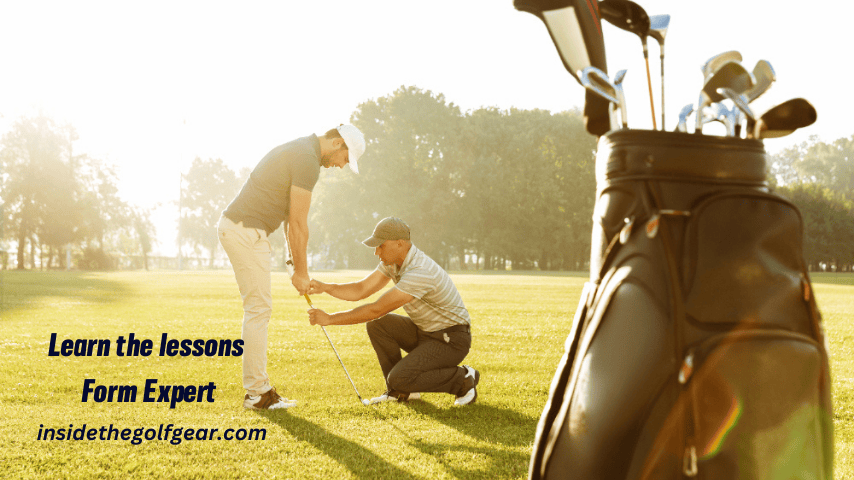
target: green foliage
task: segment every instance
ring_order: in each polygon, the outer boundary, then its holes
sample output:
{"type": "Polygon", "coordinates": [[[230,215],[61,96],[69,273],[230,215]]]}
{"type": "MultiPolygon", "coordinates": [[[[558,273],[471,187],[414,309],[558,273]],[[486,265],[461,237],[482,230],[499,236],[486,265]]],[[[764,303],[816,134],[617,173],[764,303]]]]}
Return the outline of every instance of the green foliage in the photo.
{"type": "Polygon", "coordinates": [[[854,200],[854,136],[847,138],[841,138],[831,143],[826,143],[813,136],[808,141],[785,150],[775,157],[772,165],[771,172],[781,184],[816,183],[828,188],[844,196],[850,200],[854,200]]]}
{"type": "Polygon", "coordinates": [[[414,242],[442,265],[461,265],[468,253],[485,260],[483,267],[503,269],[503,262],[510,261],[515,269],[532,268],[535,264],[541,269],[582,269],[588,255],[594,190],[593,155],[596,141],[585,132],[579,112],[552,114],[546,111],[501,110],[485,108],[463,113],[441,95],[411,87],[401,87],[390,95],[361,104],[351,120],[365,133],[369,146],[360,164],[361,176],[328,172],[318,184],[313,202],[310,248],[337,266],[366,267],[376,263],[369,250],[358,243],[368,236],[378,220],[390,215],[405,219],[412,229],[414,242]]]}
{"type": "Polygon", "coordinates": [[[777,188],[778,192],[792,201],[800,210],[804,225],[804,257],[807,263],[814,268],[823,263],[840,267],[854,265],[854,202],[848,200],[841,194],[827,187],[813,183],[809,183],[777,188]]]}
{"type": "Polygon", "coordinates": [[[78,261],[78,267],[82,270],[106,271],[115,270],[117,266],[117,260],[102,249],[102,248],[88,247],[83,249],[82,257],[78,261]]]}
{"type": "Polygon", "coordinates": [[[59,126],[51,119],[43,115],[20,118],[3,137],[0,147],[0,198],[3,228],[0,232],[0,241],[11,240],[17,242],[17,265],[20,270],[27,264],[35,268],[35,250],[41,250],[40,257],[47,256],[47,262],[42,261],[41,266],[47,265],[64,267],[65,259],[64,251],[69,245],[100,250],[112,248],[124,232],[133,228],[133,211],[119,196],[117,185],[118,180],[113,167],[84,155],[75,155],[72,148],[77,135],[72,126],[59,126]],[[26,258],[27,245],[31,254],[30,258],[26,258]]]}
{"type": "Polygon", "coordinates": [[[198,254],[202,248],[209,253],[212,266],[219,243],[216,232],[216,226],[221,214],[239,191],[241,185],[237,176],[221,159],[204,160],[195,158],[187,174],[182,176],[186,184],[182,183],[181,212],[179,239],[182,245],[191,245],[198,254]]]}

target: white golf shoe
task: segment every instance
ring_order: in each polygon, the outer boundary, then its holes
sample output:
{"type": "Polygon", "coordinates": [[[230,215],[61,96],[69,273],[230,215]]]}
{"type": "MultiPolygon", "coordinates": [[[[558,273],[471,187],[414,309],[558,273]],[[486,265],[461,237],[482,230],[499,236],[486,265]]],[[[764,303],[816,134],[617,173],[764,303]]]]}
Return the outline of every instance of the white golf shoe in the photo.
{"type": "Polygon", "coordinates": [[[462,406],[471,404],[475,402],[477,398],[477,392],[476,387],[479,382],[480,374],[476,369],[466,365],[460,365],[467,370],[467,372],[464,378],[464,385],[463,389],[466,393],[461,396],[457,396],[454,405],[462,406]]]}

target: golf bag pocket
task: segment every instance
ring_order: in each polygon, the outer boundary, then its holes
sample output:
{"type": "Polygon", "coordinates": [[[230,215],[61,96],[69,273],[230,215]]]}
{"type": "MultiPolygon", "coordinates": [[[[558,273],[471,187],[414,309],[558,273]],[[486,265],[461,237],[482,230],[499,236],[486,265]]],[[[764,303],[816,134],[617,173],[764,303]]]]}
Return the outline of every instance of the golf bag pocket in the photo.
{"type": "Polygon", "coordinates": [[[802,258],[802,223],[797,209],[782,197],[753,190],[733,189],[701,199],[692,211],[682,250],[682,277],[687,321],[709,327],[716,323],[720,328],[751,327],[779,328],[813,336],[808,303],[804,300],[808,289],[802,258]]]}
{"type": "Polygon", "coordinates": [[[679,373],[679,382],[684,386],[685,416],[688,420],[683,466],[683,475],[700,479],[775,478],[827,478],[824,455],[829,446],[822,444],[829,412],[824,411],[821,397],[823,370],[822,351],[818,343],[803,335],[775,330],[752,330],[718,335],[688,350],[679,373]]]}

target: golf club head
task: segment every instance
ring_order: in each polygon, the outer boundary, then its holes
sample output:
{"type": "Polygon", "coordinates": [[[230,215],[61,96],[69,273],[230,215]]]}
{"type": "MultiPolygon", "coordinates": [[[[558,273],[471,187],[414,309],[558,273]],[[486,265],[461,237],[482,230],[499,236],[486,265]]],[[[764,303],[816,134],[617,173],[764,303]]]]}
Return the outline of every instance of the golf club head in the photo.
{"type": "Polygon", "coordinates": [[[752,73],[757,83],[752,88],[745,92],[748,102],[752,102],[758,98],[767,91],[776,79],[775,72],[769,61],[764,60],[759,60],[755,66],[752,73]]]}
{"type": "Polygon", "coordinates": [[[702,91],[707,95],[711,102],[719,102],[725,98],[717,90],[723,87],[728,88],[738,93],[744,93],[755,85],[755,80],[750,72],[746,70],[740,62],[735,61],[731,61],[724,64],[708,77],[703,87],[702,91]]]}
{"type": "Polygon", "coordinates": [[[629,0],[603,0],[599,2],[599,9],[602,18],[618,28],[631,32],[639,36],[646,45],[646,38],[649,34],[651,22],[650,18],[642,7],[636,3],[629,0]]]}
{"type": "Polygon", "coordinates": [[[724,64],[733,61],[742,62],[742,55],[737,51],[727,51],[709,58],[701,67],[701,72],[702,70],[704,80],[708,79],[708,77],[724,64]]]}
{"type": "Polygon", "coordinates": [[[687,120],[690,115],[694,110],[694,104],[686,104],[681,110],[679,114],[679,119],[676,130],[683,133],[687,133],[687,120]]]}
{"type": "Polygon", "coordinates": [[[650,28],[649,35],[655,39],[659,43],[660,56],[661,78],[661,129],[665,131],[665,84],[664,86],[665,72],[664,63],[665,53],[664,49],[666,33],[670,22],[670,15],[665,14],[661,15],[655,15],[650,17],[650,28]]]}
{"type": "MultiPolygon", "coordinates": [[[[593,66],[603,71],[607,71],[604,41],[599,11],[596,3],[585,0],[514,0],[514,7],[518,10],[528,12],[540,18],[545,24],[566,69],[580,83],[580,71],[589,66],[593,66]]],[[[589,91],[585,95],[584,121],[587,131],[594,135],[601,135],[608,131],[610,124],[607,101],[589,91]]]]}
{"type": "Polygon", "coordinates": [[[650,16],[650,24],[649,35],[657,41],[663,50],[666,35],[670,20],[670,15],[666,14],[656,15],[650,16]]]}
{"type": "Polygon", "coordinates": [[[619,129],[619,122],[616,117],[615,107],[619,107],[619,100],[615,86],[608,79],[607,74],[593,66],[590,66],[581,71],[581,83],[587,90],[588,94],[592,95],[602,100],[607,106],[608,119],[609,123],[608,128],[610,130],[619,129]]]}
{"type": "Polygon", "coordinates": [[[616,91],[616,87],[612,84],[605,73],[595,67],[589,66],[582,71],[581,80],[582,85],[589,90],[592,91],[602,98],[614,104],[619,104],[616,91]]]}
{"type": "Polygon", "coordinates": [[[761,115],[757,121],[754,129],[752,133],[754,138],[760,139],[769,138],[777,138],[785,136],[800,128],[808,126],[814,123],[817,118],[817,113],[814,107],[806,100],[802,98],[795,98],[782,103],[770,109],[761,115]]]}

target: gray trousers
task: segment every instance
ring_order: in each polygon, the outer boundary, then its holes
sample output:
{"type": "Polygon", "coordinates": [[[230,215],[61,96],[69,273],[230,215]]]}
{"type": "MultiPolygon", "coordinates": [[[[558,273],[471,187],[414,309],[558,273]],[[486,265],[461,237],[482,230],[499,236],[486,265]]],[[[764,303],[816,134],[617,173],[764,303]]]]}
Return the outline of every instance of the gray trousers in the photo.
{"type": "Polygon", "coordinates": [[[393,314],[388,314],[366,324],[367,332],[377,356],[388,388],[402,393],[423,392],[439,392],[448,393],[458,396],[463,395],[463,379],[467,372],[465,368],[458,366],[468,354],[471,344],[471,331],[426,332],[419,329],[409,317],[393,314]],[[401,350],[407,352],[406,357],[402,356],[401,350]]]}

